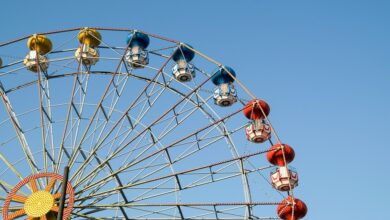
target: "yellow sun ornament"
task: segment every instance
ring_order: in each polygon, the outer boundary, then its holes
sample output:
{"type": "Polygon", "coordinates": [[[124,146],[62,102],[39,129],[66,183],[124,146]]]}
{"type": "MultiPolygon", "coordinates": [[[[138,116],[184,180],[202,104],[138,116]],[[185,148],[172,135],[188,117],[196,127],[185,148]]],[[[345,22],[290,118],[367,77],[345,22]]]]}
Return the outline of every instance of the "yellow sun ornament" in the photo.
{"type": "Polygon", "coordinates": [[[49,192],[45,191],[39,191],[34,193],[28,197],[24,204],[24,209],[26,213],[29,217],[40,217],[47,214],[51,210],[54,205],[54,198],[49,192]]]}

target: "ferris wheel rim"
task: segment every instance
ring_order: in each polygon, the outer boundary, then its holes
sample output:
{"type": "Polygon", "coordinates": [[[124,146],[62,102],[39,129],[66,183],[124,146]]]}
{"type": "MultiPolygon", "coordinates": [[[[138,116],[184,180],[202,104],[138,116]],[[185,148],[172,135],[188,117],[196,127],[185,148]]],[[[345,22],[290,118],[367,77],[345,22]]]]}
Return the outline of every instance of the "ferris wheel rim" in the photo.
{"type": "MultiPolygon", "coordinates": [[[[175,48],[179,48],[183,45],[217,66],[218,68],[226,70],[232,77],[232,74],[223,65],[212,59],[208,57],[200,52],[188,47],[188,45],[175,40],[163,37],[145,32],[134,29],[110,28],[102,28],[88,27],[93,29],[107,31],[112,31],[131,32],[138,31],[159,39],[171,42],[176,44],[175,48]]],[[[205,205],[212,206],[229,206],[229,204],[234,205],[242,205],[246,206],[249,210],[252,206],[261,205],[280,205],[285,204],[280,202],[259,202],[257,201],[253,202],[251,197],[251,193],[249,192],[245,197],[245,202],[217,203],[185,203],[175,202],[176,206],[201,206],[205,205]]],[[[183,100],[187,99],[195,104],[188,94],[186,95],[175,89],[167,85],[157,83],[156,79],[147,78],[140,75],[138,76],[134,74],[127,74],[132,77],[146,81],[150,83],[146,85],[150,85],[154,81],[155,84],[159,86],[168,88],[172,92],[174,92],[178,95],[182,96],[183,100]]],[[[29,82],[24,84],[17,87],[7,89],[2,91],[2,96],[4,99],[4,95],[11,94],[16,91],[22,90],[26,87],[36,84],[40,85],[40,77],[37,78],[39,79],[34,82],[29,82]]],[[[211,121],[215,123],[217,121],[222,118],[215,112],[214,112],[212,107],[207,106],[211,112],[206,111],[203,106],[198,106],[199,109],[208,116],[211,121]],[[211,116],[215,116],[215,118],[211,116]]],[[[88,70],[88,74],[94,74],[111,75],[113,76],[122,74],[118,69],[122,62],[125,54],[123,54],[122,58],[120,58],[117,70],[115,72],[103,71],[94,71],[88,70]]],[[[72,28],[70,29],[65,29],[47,32],[38,33],[48,35],[79,31],[86,28],[72,28]]],[[[76,77],[82,73],[78,70],[77,72],[61,75],[45,76],[47,77],[46,81],[48,82],[52,79],[57,79],[65,77],[76,77]]],[[[32,35],[28,35],[5,43],[0,44],[0,48],[26,39],[32,35]]],[[[247,187],[249,191],[249,183],[245,182],[246,174],[243,166],[241,169],[243,181],[242,182],[244,188],[247,187]]],[[[165,64],[164,63],[156,75],[156,78],[161,71],[161,74],[165,74],[163,69],[165,64]]],[[[231,142],[231,145],[235,148],[234,144],[232,144],[231,138],[228,133],[226,140],[231,142]]],[[[116,47],[113,49],[124,49],[125,53],[128,49],[129,45],[125,48],[121,47],[116,47]]],[[[172,162],[170,166],[172,170],[172,175],[177,174],[174,170],[172,162]]],[[[279,138],[277,135],[272,126],[271,128],[276,136],[279,144],[280,142],[279,138]]],[[[196,91],[203,86],[202,82],[199,87],[193,88],[193,91],[196,91]]],[[[233,151],[232,153],[233,158],[238,158],[240,154],[235,155],[233,151]]],[[[226,125],[223,118],[221,122],[222,127],[226,125]]],[[[205,82],[211,79],[213,75],[212,73],[205,82]]],[[[104,95],[100,102],[97,106],[101,105],[102,101],[105,97],[104,95]]],[[[148,204],[151,206],[159,206],[158,204],[148,204]]],[[[172,57],[172,56],[167,59],[167,64],[172,57]]],[[[239,111],[235,112],[236,114],[244,109],[240,109],[239,111]]],[[[84,168],[83,164],[79,169],[84,168]]],[[[266,120],[270,123],[266,115],[266,120]]],[[[164,207],[164,203],[159,205],[164,207]]],[[[109,82],[107,89],[109,88],[110,84],[109,82]]],[[[249,91],[245,91],[248,92],[251,97],[251,94],[249,91]]],[[[88,155],[88,159],[89,158],[92,154],[88,155]]],[[[38,72],[38,75],[43,73],[38,72]]],[[[165,204],[166,207],[170,204],[165,204]]],[[[241,86],[243,85],[238,81],[241,86]]],[[[111,50],[114,47],[110,47],[111,50]]],[[[173,203],[169,205],[175,205],[173,203]]],[[[162,118],[165,116],[163,114],[162,118]]],[[[83,216],[75,214],[78,216],[83,216]]],[[[244,90],[246,89],[244,86],[244,90]]],[[[70,101],[68,105],[70,105],[70,101]]],[[[11,118],[8,120],[12,120],[11,118]]],[[[75,207],[77,208],[77,204],[75,207]]],[[[74,151],[77,152],[78,150],[74,151]]],[[[72,176],[75,177],[76,175],[72,176]]],[[[294,205],[293,210],[294,212],[294,205]]],[[[235,80],[235,74],[234,77],[235,80]]]]}

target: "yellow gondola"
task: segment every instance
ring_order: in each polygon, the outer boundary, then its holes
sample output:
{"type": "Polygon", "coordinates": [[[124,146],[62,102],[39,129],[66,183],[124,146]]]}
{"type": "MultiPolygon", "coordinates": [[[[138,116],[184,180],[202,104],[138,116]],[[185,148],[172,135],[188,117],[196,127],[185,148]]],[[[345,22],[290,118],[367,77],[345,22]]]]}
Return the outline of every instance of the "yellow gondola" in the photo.
{"type": "Polygon", "coordinates": [[[81,30],[78,35],[78,39],[81,44],[85,44],[91,47],[96,47],[100,45],[101,41],[102,38],[100,33],[97,30],[93,29],[86,28],[82,30],[81,30]]]}
{"type": "Polygon", "coordinates": [[[44,35],[33,34],[28,40],[27,45],[30,50],[34,50],[38,52],[38,53],[42,55],[47,53],[51,51],[52,49],[52,43],[48,37],[44,35]]]}

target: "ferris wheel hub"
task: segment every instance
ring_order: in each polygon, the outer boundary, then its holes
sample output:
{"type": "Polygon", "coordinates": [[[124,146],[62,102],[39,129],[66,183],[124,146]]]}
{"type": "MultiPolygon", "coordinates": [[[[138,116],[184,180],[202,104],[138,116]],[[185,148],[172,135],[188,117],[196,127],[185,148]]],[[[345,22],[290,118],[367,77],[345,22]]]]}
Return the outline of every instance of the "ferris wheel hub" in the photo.
{"type": "MultiPolygon", "coordinates": [[[[12,189],[8,194],[2,208],[3,212],[3,219],[13,219],[25,215],[29,219],[41,217],[48,219],[52,219],[59,211],[58,200],[61,196],[61,193],[56,193],[55,189],[56,185],[56,182],[62,183],[64,177],[55,173],[38,173],[25,178],[16,185],[12,189]],[[23,187],[27,187],[31,189],[31,194],[25,197],[21,192],[23,187]],[[13,212],[10,208],[15,205],[15,202],[24,204],[21,208],[13,212]],[[42,180],[47,181],[47,185],[43,185],[37,184],[42,180]]],[[[72,186],[68,181],[67,185],[66,196],[66,206],[63,213],[64,219],[66,219],[70,216],[74,203],[74,191],[72,186]]]]}
{"type": "Polygon", "coordinates": [[[39,191],[30,195],[25,202],[24,207],[24,209],[26,213],[29,217],[39,217],[45,215],[50,212],[50,211],[54,204],[54,198],[49,192],[45,191],[39,191]]]}

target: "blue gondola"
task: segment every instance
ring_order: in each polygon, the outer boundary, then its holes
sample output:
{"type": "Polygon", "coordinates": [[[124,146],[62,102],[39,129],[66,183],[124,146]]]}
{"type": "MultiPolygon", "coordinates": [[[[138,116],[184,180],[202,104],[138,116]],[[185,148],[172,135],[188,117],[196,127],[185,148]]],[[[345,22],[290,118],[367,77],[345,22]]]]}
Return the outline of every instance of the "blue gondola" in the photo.
{"type": "Polygon", "coordinates": [[[235,71],[231,68],[227,66],[223,67],[225,68],[220,68],[213,76],[211,80],[217,87],[214,91],[214,98],[215,104],[216,104],[220,106],[225,107],[233,105],[237,100],[237,93],[234,87],[233,83],[235,80],[236,75],[235,71]],[[227,72],[228,70],[230,74],[227,72]]]}
{"type": "Polygon", "coordinates": [[[172,70],[173,74],[176,79],[177,80],[181,82],[187,82],[192,80],[195,76],[195,70],[194,65],[189,62],[195,57],[195,55],[194,51],[189,48],[193,48],[193,47],[189,45],[183,46],[185,45],[180,45],[177,50],[173,53],[172,58],[176,63],[172,70]]]}
{"type": "Polygon", "coordinates": [[[130,33],[127,37],[126,42],[128,46],[128,51],[126,52],[125,59],[128,64],[133,68],[142,68],[147,65],[149,64],[149,58],[148,53],[146,49],[149,45],[150,41],[149,36],[143,33],[134,31],[130,33]]]}

